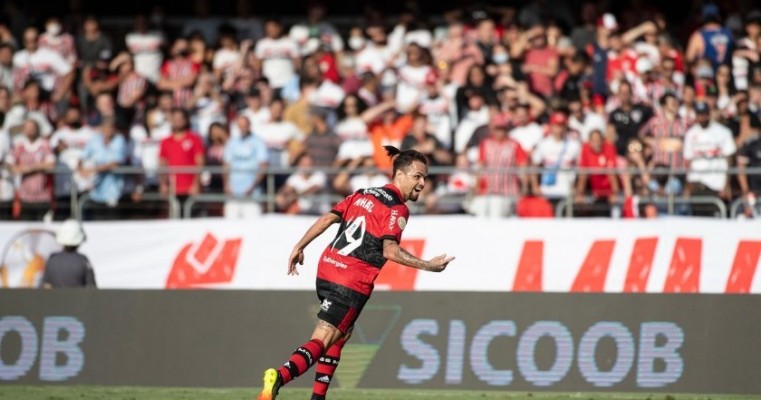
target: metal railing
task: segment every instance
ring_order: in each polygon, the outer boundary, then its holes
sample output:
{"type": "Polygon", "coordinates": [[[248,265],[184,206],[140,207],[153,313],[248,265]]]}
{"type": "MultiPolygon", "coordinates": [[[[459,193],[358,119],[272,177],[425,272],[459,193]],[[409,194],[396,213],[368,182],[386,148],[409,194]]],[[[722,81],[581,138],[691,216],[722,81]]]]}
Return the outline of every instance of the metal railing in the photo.
{"type": "MultiPolygon", "coordinates": [[[[265,173],[265,179],[263,183],[263,193],[254,197],[236,197],[220,193],[201,193],[189,196],[181,203],[178,198],[174,185],[170,183],[168,193],[162,194],[157,191],[141,193],[141,201],[166,202],[168,211],[167,218],[190,217],[192,209],[200,204],[223,203],[229,200],[257,202],[265,205],[265,212],[276,212],[276,176],[290,175],[295,172],[311,172],[320,171],[332,176],[348,171],[344,168],[329,167],[325,168],[298,169],[290,168],[269,168],[265,173]]],[[[698,196],[684,197],[673,193],[663,197],[642,196],[645,201],[667,207],[667,215],[674,215],[678,205],[713,205],[721,218],[737,218],[741,209],[747,206],[737,192],[729,205],[718,196],[698,196]]],[[[250,170],[232,170],[221,167],[179,167],[163,168],[153,171],[145,171],[142,167],[124,166],[108,172],[125,176],[125,180],[148,173],[154,176],[181,174],[198,174],[255,173],[250,170]]],[[[449,167],[431,167],[428,172],[430,177],[446,176],[455,172],[467,172],[477,177],[495,174],[511,175],[527,179],[533,174],[541,174],[545,169],[534,167],[520,167],[504,169],[473,168],[465,171],[449,167]]],[[[643,174],[638,168],[606,168],[584,169],[566,168],[551,171],[555,173],[572,173],[576,176],[610,174],[635,176],[643,174]]],[[[71,189],[69,201],[72,217],[82,219],[87,209],[93,205],[93,199],[86,193],[77,192],[75,185],[71,184],[71,189]]],[[[574,201],[575,184],[572,184],[567,197],[560,200],[555,207],[555,213],[558,218],[569,218],[574,216],[574,210],[577,206],[574,201]]],[[[684,177],[688,173],[695,173],[685,170],[655,169],[647,172],[652,177],[684,177]]],[[[443,196],[444,201],[460,202],[470,200],[478,194],[472,192],[465,196],[443,196]]],[[[328,191],[317,195],[334,202],[340,200],[343,196],[334,192],[328,191]]],[[[736,167],[723,171],[706,171],[702,173],[726,173],[730,179],[740,171],[736,167]]],[[[372,169],[355,169],[350,173],[389,173],[372,169]]],[[[53,175],[65,174],[71,178],[72,172],[67,169],[57,169],[49,173],[53,175]]],[[[761,168],[748,168],[743,171],[748,175],[761,175],[761,168]]],[[[10,181],[15,184],[18,180],[11,177],[10,181]]],[[[621,207],[620,201],[612,206],[621,207]]],[[[754,215],[761,214],[757,208],[754,215]]],[[[4,179],[9,180],[7,172],[4,179]]]]}

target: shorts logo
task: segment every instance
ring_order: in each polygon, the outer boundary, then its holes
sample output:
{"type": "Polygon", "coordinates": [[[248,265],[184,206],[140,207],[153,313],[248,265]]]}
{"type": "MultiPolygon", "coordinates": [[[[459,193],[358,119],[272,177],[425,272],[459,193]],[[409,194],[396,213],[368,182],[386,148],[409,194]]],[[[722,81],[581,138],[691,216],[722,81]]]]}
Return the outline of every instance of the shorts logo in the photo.
{"type": "Polygon", "coordinates": [[[406,226],[407,222],[405,218],[403,217],[399,217],[398,220],[398,224],[401,230],[404,230],[406,226]]]}
{"type": "Polygon", "coordinates": [[[326,312],[330,310],[329,309],[332,304],[333,303],[327,300],[328,299],[324,299],[320,306],[321,309],[326,312]]]}

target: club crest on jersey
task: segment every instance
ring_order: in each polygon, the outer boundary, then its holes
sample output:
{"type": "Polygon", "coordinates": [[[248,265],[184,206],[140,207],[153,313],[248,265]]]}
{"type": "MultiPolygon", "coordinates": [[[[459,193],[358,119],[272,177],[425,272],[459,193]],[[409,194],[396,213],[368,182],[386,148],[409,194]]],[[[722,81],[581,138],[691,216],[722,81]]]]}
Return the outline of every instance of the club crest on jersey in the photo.
{"type": "Polygon", "coordinates": [[[403,217],[399,217],[398,220],[398,225],[401,230],[404,230],[407,224],[407,222],[405,218],[403,217]]]}

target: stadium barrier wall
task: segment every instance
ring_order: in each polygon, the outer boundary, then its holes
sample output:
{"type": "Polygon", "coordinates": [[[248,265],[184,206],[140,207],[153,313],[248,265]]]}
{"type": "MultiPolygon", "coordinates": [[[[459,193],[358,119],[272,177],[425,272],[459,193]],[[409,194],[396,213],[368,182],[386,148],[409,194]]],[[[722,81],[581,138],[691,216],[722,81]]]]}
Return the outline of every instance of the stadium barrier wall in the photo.
{"type": "MultiPolygon", "coordinates": [[[[351,388],[456,389],[542,391],[618,391],[761,394],[761,357],[755,344],[761,336],[761,324],[756,316],[761,308],[761,297],[756,295],[580,294],[451,292],[393,293],[379,292],[371,299],[356,325],[352,339],[345,348],[333,386],[351,388]]],[[[258,388],[261,370],[278,365],[310,334],[319,305],[314,294],[306,291],[174,291],[60,290],[56,291],[0,290],[0,384],[73,384],[258,388]]],[[[294,383],[301,387],[312,385],[312,371],[294,383]]]]}
{"type": "MultiPolygon", "coordinates": [[[[387,263],[376,283],[376,289],[395,291],[491,291],[653,293],[761,293],[761,279],[756,279],[761,249],[761,220],[735,221],[694,218],[625,221],[597,220],[554,220],[482,219],[464,216],[413,216],[405,229],[402,246],[417,256],[428,258],[444,253],[456,256],[455,262],[442,274],[423,272],[387,263]]],[[[294,244],[316,218],[272,215],[249,221],[233,221],[218,219],[179,221],[94,222],[85,224],[87,242],[79,249],[88,256],[95,270],[99,287],[117,289],[174,289],[183,288],[309,290],[313,288],[317,263],[322,251],[333,239],[337,231],[337,224],[307,248],[305,263],[299,276],[286,276],[287,258],[294,244]]],[[[5,287],[35,286],[44,268],[44,260],[57,246],[53,233],[58,225],[3,223],[0,227],[1,264],[0,284],[5,287]]]]}

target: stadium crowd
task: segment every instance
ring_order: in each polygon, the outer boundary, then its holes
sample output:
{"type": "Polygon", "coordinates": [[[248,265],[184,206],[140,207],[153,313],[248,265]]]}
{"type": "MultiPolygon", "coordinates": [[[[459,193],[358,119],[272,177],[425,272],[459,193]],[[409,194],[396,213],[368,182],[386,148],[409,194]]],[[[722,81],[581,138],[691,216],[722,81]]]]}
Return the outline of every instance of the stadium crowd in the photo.
{"type": "MultiPolygon", "coordinates": [[[[390,165],[382,145],[417,149],[428,156],[433,167],[451,167],[447,174],[432,174],[417,213],[469,213],[481,216],[552,216],[557,202],[571,198],[582,215],[655,216],[666,212],[662,203],[648,203],[647,199],[666,196],[714,196],[728,203],[742,197],[751,210],[761,189],[761,175],[743,172],[761,165],[761,10],[723,9],[712,3],[695,2],[686,23],[672,27],[663,13],[636,0],[616,16],[594,1],[587,1],[577,10],[536,0],[522,7],[488,7],[446,12],[434,24],[420,9],[406,8],[392,18],[370,10],[353,25],[340,29],[330,22],[323,4],[311,4],[302,21],[288,25],[252,14],[249,1],[238,1],[236,15],[228,19],[209,15],[209,1],[197,0],[196,15],[172,26],[157,12],[135,16],[133,28],[125,35],[108,34],[95,17],[28,20],[10,1],[4,11],[11,17],[0,23],[0,163],[5,164],[0,181],[0,219],[40,220],[54,208],[56,218],[67,218],[70,196],[87,193],[96,208],[89,218],[119,218],[124,207],[141,203],[144,193],[175,194],[181,203],[200,193],[226,194],[223,214],[236,219],[258,215],[267,172],[293,167],[293,173],[274,175],[276,212],[313,213],[325,211],[330,199],[366,187],[386,184],[390,165]],[[157,174],[161,167],[220,167],[210,172],[157,174]],[[124,166],[138,167],[140,174],[115,173],[124,166]]],[[[712,214],[697,207],[678,207],[678,214],[712,214]]]]}

